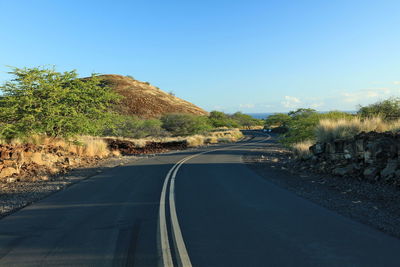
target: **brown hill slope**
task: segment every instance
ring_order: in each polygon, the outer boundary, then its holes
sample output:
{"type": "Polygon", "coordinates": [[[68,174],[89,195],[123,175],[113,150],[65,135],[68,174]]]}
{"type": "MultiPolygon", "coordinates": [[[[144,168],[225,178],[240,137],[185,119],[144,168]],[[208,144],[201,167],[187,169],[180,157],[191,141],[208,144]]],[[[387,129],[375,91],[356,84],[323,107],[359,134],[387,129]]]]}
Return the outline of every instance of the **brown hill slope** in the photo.
{"type": "Polygon", "coordinates": [[[204,110],[187,101],[186,101],[167,93],[148,83],[135,80],[129,77],[118,75],[101,75],[100,77],[105,84],[124,97],[116,107],[117,112],[126,115],[135,115],[141,118],[156,118],[168,113],[185,113],[199,115],[206,115],[209,113],[204,110]]]}

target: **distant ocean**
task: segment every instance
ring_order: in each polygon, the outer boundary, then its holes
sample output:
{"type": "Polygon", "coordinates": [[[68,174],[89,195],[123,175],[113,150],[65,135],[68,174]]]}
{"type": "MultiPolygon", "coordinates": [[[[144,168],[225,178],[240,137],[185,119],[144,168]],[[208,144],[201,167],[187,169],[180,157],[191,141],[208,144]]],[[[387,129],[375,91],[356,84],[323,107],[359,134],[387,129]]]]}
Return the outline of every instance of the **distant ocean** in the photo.
{"type": "MultiPolygon", "coordinates": [[[[244,113],[251,116],[254,118],[259,119],[265,119],[269,117],[271,115],[276,114],[276,112],[272,113],[244,113]]],[[[343,111],[351,114],[355,114],[358,112],[356,111],[343,111]]],[[[326,113],[329,111],[317,111],[320,113],[326,113]]],[[[285,113],[287,112],[283,112],[281,113],[285,113]]]]}

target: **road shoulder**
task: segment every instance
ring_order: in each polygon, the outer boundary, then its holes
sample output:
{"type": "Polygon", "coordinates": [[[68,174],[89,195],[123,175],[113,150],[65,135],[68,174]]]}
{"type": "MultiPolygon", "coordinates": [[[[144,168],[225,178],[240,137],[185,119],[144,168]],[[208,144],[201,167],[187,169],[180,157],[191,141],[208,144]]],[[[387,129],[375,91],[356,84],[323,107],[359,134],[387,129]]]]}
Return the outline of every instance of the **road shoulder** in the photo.
{"type": "Polygon", "coordinates": [[[4,183],[0,184],[1,189],[0,200],[0,218],[8,215],[20,209],[46,197],[54,193],[64,189],[73,184],[99,174],[116,167],[124,165],[139,159],[141,157],[133,156],[122,156],[120,157],[114,157],[101,160],[90,166],[76,168],[65,174],[61,174],[49,177],[49,180],[31,181],[20,181],[12,183],[4,183]]]}
{"type": "Polygon", "coordinates": [[[293,167],[290,153],[273,139],[263,146],[253,149],[252,152],[243,156],[243,161],[253,170],[262,177],[281,187],[286,189],[300,196],[326,208],[357,221],[373,227],[390,235],[400,238],[400,198],[399,189],[392,186],[381,184],[375,184],[351,178],[346,178],[329,175],[317,174],[303,171],[293,167]]]}

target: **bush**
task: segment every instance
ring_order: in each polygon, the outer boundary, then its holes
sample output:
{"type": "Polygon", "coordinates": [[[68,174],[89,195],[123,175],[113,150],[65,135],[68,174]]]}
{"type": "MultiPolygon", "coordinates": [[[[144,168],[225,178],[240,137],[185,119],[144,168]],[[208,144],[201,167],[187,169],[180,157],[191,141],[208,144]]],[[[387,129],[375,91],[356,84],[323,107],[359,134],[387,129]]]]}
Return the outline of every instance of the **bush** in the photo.
{"type": "Polygon", "coordinates": [[[321,119],[326,119],[337,120],[347,118],[352,118],[353,115],[344,112],[334,111],[326,113],[319,113],[314,110],[308,109],[298,109],[298,110],[287,113],[290,118],[288,121],[286,117],[282,117],[285,119],[285,125],[288,129],[288,131],[282,135],[281,142],[289,146],[295,143],[298,143],[309,140],[315,140],[315,129],[319,123],[321,119]]]}
{"type": "Polygon", "coordinates": [[[156,119],[143,120],[138,118],[134,116],[125,116],[119,115],[116,119],[113,125],[109,128],[104,131],[102,135],[109,136],[115,136],[129,138],[142,138],[152,136],[156,137],[165,135],[165,131],[161,127],[162,124],[160,120],[156,119]]]}
{"type": "Polygon", "coordinates": [[[287,132],[288,128],[288,125],[292,117],[287,114],[283,113],[275,113],[275,114],[268,116],[268,117],[265,121],[264,129],[265,128],[270,128],[275,129],[274,132],[279,133],[283,133],[287,132]]]}
{"type": "Polygon", "coordinates": [[[252,117],[249,115],[244,114],[240,112],[237,112],[231,115],[223,113],[224,112],[215,111],[211,111],[209,117],[210,124],[214,127],[242,128],[246,128],[249,129],[255,126],[261,126],[265,123],[264,122],[263,120],[256,119],[252,117]]]}
{"type": "Polygon", "coordinates": [[[211,113],[210,111],[209,119],[212,126],[217,128],[220,127],[236,128],[239,127],[239,123],[230,117],[229,115],[222,112],[216,111],[212,111],[211,113]]]}
{"type": "Polygon", "coordinates": [[[204,133],[208,131],[212,128],[207,117],[203,116],[199,116],[187,114],[167,114],[161,117],[162,128],[169,132],[174,136],[184,136],[204,133]]]}
{"type": "Polygon", "coordinates": [[[264,121],[262,120],[256,119],[249,115],[241,113],[242,112],[236,112],[230,117],[235,121],[236,121],[238,125],[242,128],[246,128],[249,129],[254,126],[260,126],[264,125],[264,121]]]}
{"type": "Polygon", "coordinates": [[[360,106],[358,113],[362,118],[371,117],[380,117],[384,119],[385,120],[393,120],[400,119],[400,98],[392,98],[390,99],[384,100],[364,107],[360,106]]]}
{"type": "Polygon", "coordinates": [[[112,122],[114,114],[110,112],[111,105],[120,98],[108,88],[100,85],[101,81],[94,75],[87,79],[78,79],[75,70],[62,73],[57,72],[53,69],[35,68],[14,68],[10,73],[15,77],[0,87],[4,94],[0,99],[0,137],[7,139],[35,134],[43,134],[54,137],[88,134],[93,135],[99,134],[105,126],[112,122]]]}

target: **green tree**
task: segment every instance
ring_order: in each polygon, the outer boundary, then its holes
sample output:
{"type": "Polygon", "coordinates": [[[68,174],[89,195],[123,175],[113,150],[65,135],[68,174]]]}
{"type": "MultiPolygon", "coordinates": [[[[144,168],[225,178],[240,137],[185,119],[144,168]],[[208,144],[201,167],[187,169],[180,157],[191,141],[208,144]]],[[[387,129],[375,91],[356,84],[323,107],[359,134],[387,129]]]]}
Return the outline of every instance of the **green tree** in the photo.
{"type": "Polygon", "coordinates": [[[108,88],[101,85],[100,79],[94,75],[85,79],[79,79],[76,71],[57,72],[53,69],[37,68],[13,68],[10,73],[15,77],[0,87],[3,95],[0,99],[0,120],[1,124],[0,134],[3,138],[10,139],[19,136],[24,136],[35,133],[51,136],[70,136],[80,134],[89,134],[94,135],[100,133],[105,126],[112,123],[114,114],[110,110],[112,105],[120,98],[108,88]]]}
{"type": "Polygon", "coordinates": [[[358,112],[356,113],[362,117],[373,117],[377,116],[381,117],[386,120],[391,120],[400,119],[400,98],[392,98],[385,100],[366,106],[360,106],[358,112]]]}
{"type": "Polygon", "coordinates": [[[270,115],[265,121],[265,127],[269,128],[276,127],[283,127],[287,128],[287,126],[291,119],[291,118],[292,117],[285,113],[275,113],[277,114],[270,115]]]}
{"type": "Polygon", "coordinates": [[[315,140],[315,129],[321,119],[329,119],[336,120],[354,117],[351,114],[343,112],[337,111],[333,111],[325,113],[319,113],[314,110],[310,109],[297,109],[299,110],[289,112],[288,115],[290,119],[284,123],[288,129],[288,131],[282,135],[281,142],[287,145],[308,140],[315,140]]]}
{"type": "Polygon", "coordinates": [[[162,128],[169,132],[175,136],[184,136],[203,133],[208,131],[212,129],[212,127],[209,122],[208,118],[204,116],[199,116],[188,114],[167,114],[161,117],[162,128]]]}
{"type": "Polygon", "coordinates": [[[234,120],[239,124],[239,126],[246,128],[250,128],[252,126],[260,126],[264,124],[264,121],[262,120],[256,119],[249,115],[245,114],[244,114],[241,112],[236,112],[230,117],[234,120]]]}
{"type": "Polygon", "coordinates": [[[224,127],[235,128],[239,127],[239,126],[238,122],[231,118],[229,115],[219,111],[211,111],[209,117],[210,123],[211,123],[213,127],[224,127]]]}
{"type": "Polygon", "coordinates": [[[164,135],[165,131],[161,127],[162,124],[160,120],[156,119],[143,120],[138,118],[134,116],[126,116],[120,115],[115,118],[115,121],[112,127],[108,128],[104,131],[103,135],[110,136],[115,136],[133,138],[141,138],[151,136],[160,136],[164,135]]]}

